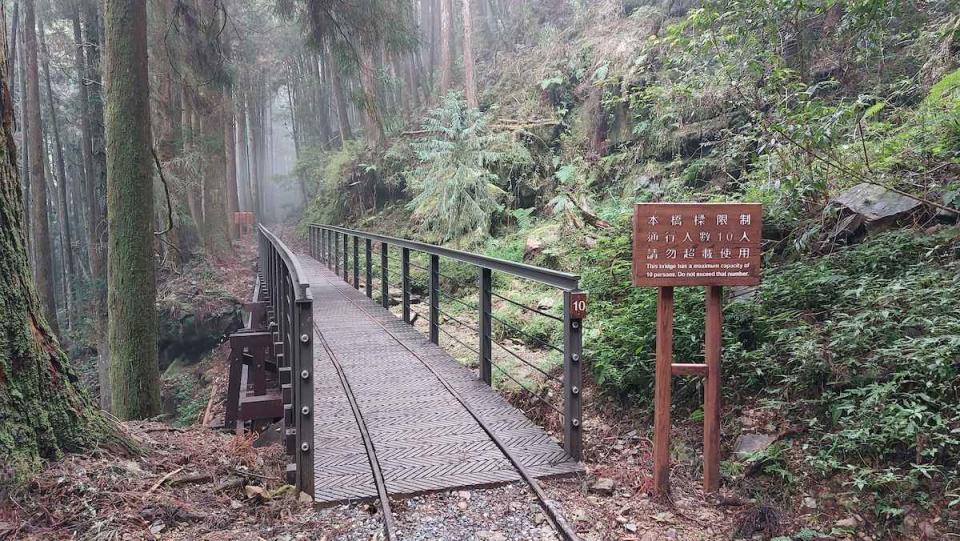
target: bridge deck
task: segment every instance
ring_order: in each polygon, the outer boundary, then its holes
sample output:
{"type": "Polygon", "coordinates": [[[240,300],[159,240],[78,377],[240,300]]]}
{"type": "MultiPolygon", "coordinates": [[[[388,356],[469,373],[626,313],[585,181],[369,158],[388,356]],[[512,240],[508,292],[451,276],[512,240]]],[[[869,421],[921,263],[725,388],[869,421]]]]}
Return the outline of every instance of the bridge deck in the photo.
{"type": "Polygon", "coordinates": [[[350,405],[337,365],[353,393],[360,416],[367,429],[389,494],[410,494],[519,480],[519,474],[483,428],[433,373],[439,374],[535,476],[544,477],[582,472],[582,466],[571,459],[555,441],[465,367],[409,325],[337,277],[334,273],[308,255],[299,254],[314,298],[315,347],[315,500],[321,503],[376,497],[377,493],[359,424],[350,405]]]}

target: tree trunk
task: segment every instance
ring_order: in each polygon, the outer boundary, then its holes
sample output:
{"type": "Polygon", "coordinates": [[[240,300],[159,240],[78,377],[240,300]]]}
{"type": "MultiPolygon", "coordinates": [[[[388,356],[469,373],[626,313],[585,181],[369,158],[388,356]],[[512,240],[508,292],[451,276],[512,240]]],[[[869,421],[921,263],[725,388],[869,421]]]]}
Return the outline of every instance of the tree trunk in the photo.
{"type": "Polygon", "coordinates": [[[158,316],[154,305],[156,297],[156,274],[154,260],[153,215],[153,162],[151,152],[149,85],[147,65],[146,3],[120,0],[107,0],[104,7],[106,103],[105,111],[108,197],[109,265],[108,313],[111,354],[110,372],[112,385],[114,414],[123,419],[143,419],[160,413],[160,390],[158,358],[158,316]]]}
{"type": "Polygon", "coordinates": [[[35,0],[27,0],[25,4],[25,42],[27,81],[26,107],[28,120],[27,143],[29,150],[31,189],[31,223],[33,227],[33,243],[37,268],[37,281],[39,295],[49,324],[55,334],[59,334],[54,283],[54,271],[48,216],[46,177],[44,173],[44,157],[40,108],[40,98],[37,39],[36,33],[35,0]]]}
{"type": "Polygon", "coordinates": [[[0,3],[0,106],[0,220],[5,224],[0,229],[0,273],[4,278],[0,291],[0,305],[4,308],[0,321],[0,336],[4,336],[4,346],[0,351],[0,427],[0,453],[4,475],[0,476],[0,491],[23,483],[41,466],[42,460],[58,458],[62,452],[77,451],[97,445],[111,431],[106,421],[92,408],[87,399],[74,385],[76,379],[48,324],[43,316],[29,266],[25,238],[21,189],[16,161],[16,149],[12,133],[13,105],[9,91],[5,12],[0,3]]]}
{"type": "Polygon", "coordinates": [[[248,123],[247,100],[246,93],[240,95],[239,102],[240,108],[238,116],[238,122],[239,130],[237,138],[238,142],[240,169],[239,167],[238,181],[240,194],[241,208],[244,211],[251,211],[253,207],[250,184],[251,180],[250,163],[250,157],[248,137],[248,123]]]}
{"type": "Polygon", "coordinates": [[[87,98],[86,116],[90,135],[82,143],[89,148],[90,166],[86,191],[86,201],[90,223],[88,255],[90,266],[94,321],[96,326],[98,361],[98,378],[101,408],[108,411],[112,409],[112,393],[110,385],[109,368],[110,353],[107,326],[107,276],[106,163],[100,69],[100,33],[98,3],[94,0],[82,0],[83,6],[82,30],[84,35],[77,41],[84,45],[83,56],[85,60],[84,73],[81,78],[81,98],[85,93],[87,98]]]}
{"type": "Polygon", "coordinates": [[[468,107],[473,108],[479,107],[475,77],[475,66],[473,54],[473,38],[472,29],[471,0],[462,0],[462,13],[464,29],[463,54],[465,94],[468,107]]]}
{"type": "Polygon", "coordinates": [[[335,62],[328,46],[324,51],[323,65],[329,81],[333,89],[334,99],[336,108],[341,142],[341,146],[348,140],[353,138],[348,112],[344,87],[339,67],[335,62]]]}
{"type": "Polygon", "coordinates": [[[364,100],[364,130],[369,148],[378,148],[383,140],[383,129],[379,114],[379,103],[377,91],[376,69],[374,55],[374,46],[370,43],[361,45],[361,64],[360,68],[361,84],[364,100]]]}
{"type": "Polygon", "coordinates": [[[59,193],[59,200],[62,204],[58,206],[58,217],[62,238],[66,292],[67,316],[68,328],[71,317],[71,308],[75,300],[73,282],[76,275],[74,256],[73,234],[69,212],[67,206],[68,199],[66,186],[67,178],[60,132],[57,105],[51,85],[49,69],[49,56],[46,45],[42,21],[40,21],[40,43],[43,56],[42,66],[50,114],[49,119],[52,129],[54,152],[59,193]]]}
{"type": "Polygon", "coordinates": [[[452,0],[440,0],[441,7],[440,26],[441,24],[440,39],[440,96],[443,97],[449,92],[452,86],[453,74],[453,67],[452,63],[453,59],[452,42],[453,22],[452,0]]]}
{"type": "MultiPolygon", "coordinates": [[[[224,90],[222,100],[224,112],[223,136],[225,151],[225,160],[226,170],[225,183],[227,191],[227,210],[226,223],[228,239],[236,238],[237,231],[233,224],[234,214],[239,211],[239,198],[237,178],[236,112],[232,86],[227,86],[224,90]]],[[[226,30],[223,34],[224,43],[223,48],[226,59],[230,62],[232,53],[231,32],[226,30]]]]}

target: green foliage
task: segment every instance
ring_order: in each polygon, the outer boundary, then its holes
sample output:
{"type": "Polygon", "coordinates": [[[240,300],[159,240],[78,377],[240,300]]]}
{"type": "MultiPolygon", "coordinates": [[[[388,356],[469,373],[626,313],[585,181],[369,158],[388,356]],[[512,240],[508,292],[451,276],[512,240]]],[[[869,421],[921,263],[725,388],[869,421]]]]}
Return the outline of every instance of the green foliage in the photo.
{"type": "MultiPolygon", "coordinates": [[[[764,282],[754,294],[729,301],[725,310],[724,375],[726,392],[759,398],[783,415],[803,420],[811,446],[802,464],[788,467],[782,447],[757,458],[764,472],[790,482],[802,467],[809,475],[843,473],[851,489],[873,497],[877,516],[893,520],[906,501],[926,498],[923,486],[955,476],[960,452],[960,415],[955,406],[960,397],[960,312],[960,244],[956,229],[932,235],[909,231],[890,232],[823,258],[798,261],[766,270],[764,282]]],[[[592,294],[591,321],[597,321],[588,338],[596,381],[609,391],[646,398],[652,397],[655,301],[652,291],[630,287],[628,223],[621,223],[618,231],[602,238],[589,256],[583,284],[592,294]]],[[[677,290],[675,356],[690,363],[703,354],[703,298],[698,289],[684,288],[677,290]]],[[[678,380],[675,393],[680,404],[692,407],[699,402],[699,388],[678,380]]]]}
{"type": "Polygon", "coordinates": [[[529,154],[519,145],[503,134],[493,132],[489,127],[489,118],[477,110],[468,108],[459,93],[449,93],[439,107],[431,112],[424,122],[423,129],[432,135],[414,144],[419,166],[407,175],[408,190],[415,195],[409,204],[421,226],[421,231],[430,239],[442,242],[454,240],[468,244],[483,241],[489,234],[493,216],[502,210],[506,192],[497,184],[502,182],[496,171],[503,166],[504,158],[509,155],[512,161],[529,159],[529,154]]]}
{"type": "Polygon", "coordinates": [[[344,187],[353,176],[355,169],[364,167],[361,162],[365,144],[358,140],[348,140],[339,150],[326,150],[318,146],[306,146],[301,152],[295,171],[296,175],[315,185],[316,196],[305,211],[302,223],[340,223],[350,212],[349,190],[344,187]]]}

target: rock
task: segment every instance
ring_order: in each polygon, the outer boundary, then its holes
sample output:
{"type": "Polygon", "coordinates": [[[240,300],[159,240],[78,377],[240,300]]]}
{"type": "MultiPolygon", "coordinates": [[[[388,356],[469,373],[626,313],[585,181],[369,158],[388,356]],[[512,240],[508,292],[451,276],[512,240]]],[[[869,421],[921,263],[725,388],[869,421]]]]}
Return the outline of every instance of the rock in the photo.
{"type": "Polygon", "coordinates": [[[577,509],[572,513],[572,518],[574,522],[587,522],[590,520],[588,514],[582,509],[577,509]]]}
{"type": "Polygon", "coordinates": [[[314,501],[313,497],[305,492],[300,492],[298,497],[298,501],[302,504],[310,504],[314,501]]]}
{"type": "Polygon", "coordinates": [[[906,196],[874,184],[862,183],[854,186],[833,199],[833,202],[862,217],[865,227],[869,230],[894,223],[906,218],[921,206],[921,202],[917,199],[906,196]]]}
{"type": "Polygon", "coordinates": [[[553,244],[559,241],[560,226],[556,225],[551,225],[536,229],[528,234],[525,242],[523,259],[526,261],[535,257],[541,253],[548,245],[553,244]]]}
{"type": "Polygon", "coordinates": [[[468,506],[467,502],[465,501],[461,501],[459,502],[458,502],[457,506],[459,510],[463,511],[467,510],[468,506]]]}
{"type": "Polygon", "coordinates": [[[615,483],[613,479],[607,478],[600,478],[590,487],[590,491],[594,493],[606,496],[612,495],[615,487],[615,483]]]}
{"type": "Polygon", "coordinates": [[[457,494],[459,498],[470,501],[471,497],[471,493],[468,491],[458,491],[457,494]]]}
{"type": "Polygon", "coordinates": [[[734,446],[734,454],[741,458],[745,458],[757,452],[765,449],[777,440],[777,436],[770,434],[762,434],[749,433],[742,434],[738,437],[734,446]]]}
{"type": "Polygon", "coordinates": [[[817,509],[818,505],[816,500],[813,498],[808,496],[803,499],[803,507],[810,509],[817,509]]]}
{"type": "Polygon", "coordinates": [[[508,541],[508,538],[503,534],[499,532],[493,532],[489,538],[488,537],[488,541],[508,541]]]}
{"type": "Polygon", "coordinates": [[[637,530],[637,525],[634,523],[627,523],[623,525],[625,529],[631,532],[636,532],[637,530]]]}
{"type": "Polygon", "coordinates": [[[533,517],[533,521],[537,526],[541,525],[546,521],[546,517],[541,513],[536,513],[533,517]]]}
{"type": "Polygon", "coordinates": [[[855,529],[858,525],[858,521],[852,517],[848,517],[835,522],[835,527],[845,529],[855,529]]]}
{"type": "Polygon", "coordinates": [[[639,541],[660,541],[661,539],[660,534],[653,530],[648,530],[640,537],[639,541]]]}

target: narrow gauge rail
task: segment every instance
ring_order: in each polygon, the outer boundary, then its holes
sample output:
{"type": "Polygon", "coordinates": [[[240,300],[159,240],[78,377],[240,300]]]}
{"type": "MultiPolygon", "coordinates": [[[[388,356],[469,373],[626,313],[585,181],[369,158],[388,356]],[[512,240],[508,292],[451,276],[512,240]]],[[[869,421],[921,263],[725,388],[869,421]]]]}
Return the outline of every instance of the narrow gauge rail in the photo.
{"type": "MultiPolygon", "coordinates": [[[[555,531],[566,541],[579,541],[580,537],[565,519],[558,508],[548,497],[537,480],[474,409],[438,371],[414,349],[403,346],[413,355],[435,376],[443,386],[470,414],[498,447],[533,493],[544,511],[555,531]]],[[[375,449],[352,389],[342,366],[334,353],[320,333],[320,343],[327,353],[335,366],[361,432],[377,491],[383,517],[385,538],[390,541],[397,539],[397,527],[390,503],[390,497],[375,449]]],[[[341,293],[344,299],[369,316],[367,309],[341,293]]],[[[381,329],[402,344],[402,340],[385,326],[377,322],[381,329]]]]}

